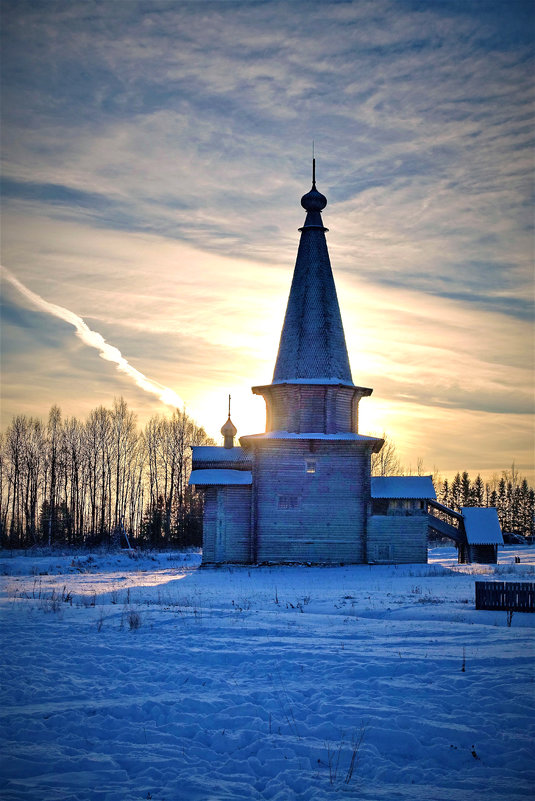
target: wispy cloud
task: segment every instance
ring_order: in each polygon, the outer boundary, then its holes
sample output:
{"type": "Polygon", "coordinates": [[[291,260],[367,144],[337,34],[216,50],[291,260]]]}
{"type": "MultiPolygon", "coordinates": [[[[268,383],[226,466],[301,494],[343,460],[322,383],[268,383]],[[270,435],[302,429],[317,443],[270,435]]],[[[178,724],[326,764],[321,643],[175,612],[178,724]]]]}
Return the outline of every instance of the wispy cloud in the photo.
{"type": "Polygon", "coordinates": [[[480,272],[465,268],[466,258],[494,267],[494,290],[481,300],[489,307],[499,295],[525,295],[530,229],[531,115],[533,108],[528,4],[495,4],[394,3],[383,0],[372,3],[204,3],[201,15],[194,4],[158,2],[142,8],[137,4],[104,4],[89,18],[82,4],[53,4],[46,10],[25,9],[25,28],[16,27],[17,9],[6,15],[7,93],[4,103],[5,174],[16,180],[22,201],[32,190],[45,213],[123,230],[150,231],[223,254],[277,262],[289,234],[285,224],[308,177],[307,157],[312,137],[318,142],[318,171],[344,238],[365,249],[366,270],[381,280],[381,271],[400,272],[412,288],[426,291],[432,281],[440,288],[445,276],[455,279],[460,298],[480,272]],[[399,247],[409,240],[420,252],[408,270],[399,247]],[[380,226],[382,252],[366,245],[380,226]],[[80,192],[68,210],[60,198],[80,192]],[[394,266],[382,262],[392,244],[394,266]],[[44,196],[49,186],[57,188],[48,202],[44,196]],[[482,242],[485,231],[495,235],[482,242]]]}
{"type": "Polygon", "coordinates": [[[147,392],[157,396],[161,402],[172,407],[182,408],[184,404],[180,397],[171,389],[146,377],[143,373],[133,367],[117,348],[107,342],[100,333],[90,329],[83,319],[70,310],[46,300],[29,289],[23,284],[4,266],[0,266],[2,276],[12,284],[24,297],[41,310],[63,320],[73,326],[76,334],[84,344],[97,350],[101,358],[116,365],[117,369],[133,380],[138,387],[147,392]]]}

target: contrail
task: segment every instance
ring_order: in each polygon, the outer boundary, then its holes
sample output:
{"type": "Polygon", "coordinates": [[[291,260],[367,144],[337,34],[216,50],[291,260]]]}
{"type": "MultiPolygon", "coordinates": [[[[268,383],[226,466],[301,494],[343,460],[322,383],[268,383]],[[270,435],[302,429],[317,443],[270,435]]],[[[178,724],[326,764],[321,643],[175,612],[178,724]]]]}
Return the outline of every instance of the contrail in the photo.
{"type": "Polygon", "coordinates": [[[181,408],[185,405],[183,401],[172,389],[148,378],[129,363],[117,348],[107,343],[101,334],[90,329],[83,319],[68,309],[47,301],[26,287],[5,267],[1,266],[3,276],[24,296],[36,306],[46,312],[61,319],[74,326],[77,335],[85,344],[98,350],[101,358],[116,364],[118,370],[127,375],[142,389],[157,396],[164,403],[170,406],[181,408]]]}

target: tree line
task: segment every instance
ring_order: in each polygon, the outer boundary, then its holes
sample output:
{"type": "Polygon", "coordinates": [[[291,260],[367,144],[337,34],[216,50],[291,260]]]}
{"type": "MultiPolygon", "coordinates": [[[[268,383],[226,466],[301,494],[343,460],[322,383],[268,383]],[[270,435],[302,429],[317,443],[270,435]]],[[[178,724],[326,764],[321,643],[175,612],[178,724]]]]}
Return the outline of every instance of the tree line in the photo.
{"type": "MultiPolygon", "coordinates": [[[[202,545],[202,494],[187,484],[191,468],[191,445],[214,445],[213,440],[183,411],[175,410],[171,417],[155,415],[140,429],[135,415],[121,397],[115,400],[111,409],[101,406],[91,411],[85,421],[64,417],[57,406],[51,407],[46,424],[40,419],[17,414],[0,439],[0,546],[15,548],[54,544],[81,545],[107,544],[130,541],[134,545],[158,547],[172,545],[178,547],[202,545]]],[[[433,479],[438,501],[457,511],[463,506],[496,506],[503,531],[534,537],[535,492],[513,466],[485,483],[479,474],[473,481],[467,472],[459,473],[450,481],[435,473],[433,479]]],[[[372,460],[373,475],[402,475],[414,472],[403,468],[392,440],[385,435],[385,446],[372,460]]],[[[418,460],[416,474],[424,475],[423,461],[418,460]]]]}
{"type": "Polygon", "coordinates": [[[74,417],[64,419],[59,408],[53,405],[45,424],[41,419],[20,415],[16,415],[0,439],[0,542],[3,547],[27,547],[39,544],[95,545],[129,540],[134,545],[161,546],[200,546],[202,542],[202,496],[187,484],[192,463],[190,445],[215,444],[184,411],[175,410],[171,417],[152,416],[143,429],[138,428],[136,416],[121,397],[115,400],[111,409],[101,406],[91,411],[84,422],[74,417]]]}
{"type": "Polygon", "coordinates": [[[472,482],[467,472],[457,473],[451,482],[443,478],[437,489],[437,500],[458,512],[462,506],[496,507],[502,531],[516,533],[531,538],[535,535],[535,490],[530,487],[526,478],[520,477],[513,464],[511,470],[503,470],[501,477],[496,476],[490,481],[484,482],[479,473],[472,482]]]}

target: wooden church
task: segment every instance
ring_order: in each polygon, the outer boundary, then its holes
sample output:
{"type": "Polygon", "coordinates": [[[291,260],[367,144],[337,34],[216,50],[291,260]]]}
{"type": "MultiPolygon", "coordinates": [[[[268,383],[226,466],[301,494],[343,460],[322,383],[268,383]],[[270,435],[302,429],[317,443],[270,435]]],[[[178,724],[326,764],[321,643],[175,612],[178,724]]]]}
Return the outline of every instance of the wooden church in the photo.
{"type": "Polygon", "coordinates": [[[342,322],[327,246],[322,214],[328,200],[317,189],[314,165],[312,189],[300,199],[306,211],[272,382],[252,389],[253,393],[263,396],[266,404],[266,433],[242,436],[237,447],[234,442],[237,431],[229,417],[223,427],[224,447],[193,446],[191,483],[204,491],[203,564],[238,563],[283,563],[294,562],[315,564],[427,562],[428,503],[437,500],[430,476],[371,478],[371,456],[380,451],[384,440],[359,433],[359,402],[373,390],[353,383],[342,322]]]}

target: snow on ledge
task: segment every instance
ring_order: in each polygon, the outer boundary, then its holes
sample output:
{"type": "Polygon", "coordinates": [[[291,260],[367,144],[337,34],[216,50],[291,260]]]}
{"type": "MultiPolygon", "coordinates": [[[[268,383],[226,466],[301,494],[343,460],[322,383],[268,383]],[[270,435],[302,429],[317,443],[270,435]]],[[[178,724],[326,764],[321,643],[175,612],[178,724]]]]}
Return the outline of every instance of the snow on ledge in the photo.
{"type": "Polygon", "coordinates": [[[251,462],[251,457],[241,447],[235,446],[232,448],[225,448],[222,446],[191,446],[194,462],[206,461],[219,462],[225,461],[232,462],[251,462]]]}
{"type": "Polygon", "coordinates": [[[431,475],[427,476],[383,476],[371,478],[371,494],[372,498],[395,499],[417,499],[436,500],[436,495],[431,475]]]}
{"type": "Polygon", "coordinates": [[[249,485],[252,485],[252,473],[249,471],[244,471],[228,469],[217,469],[212,469],[192,470],[188,484],[190,485],[207,486],[249,485]]]}

